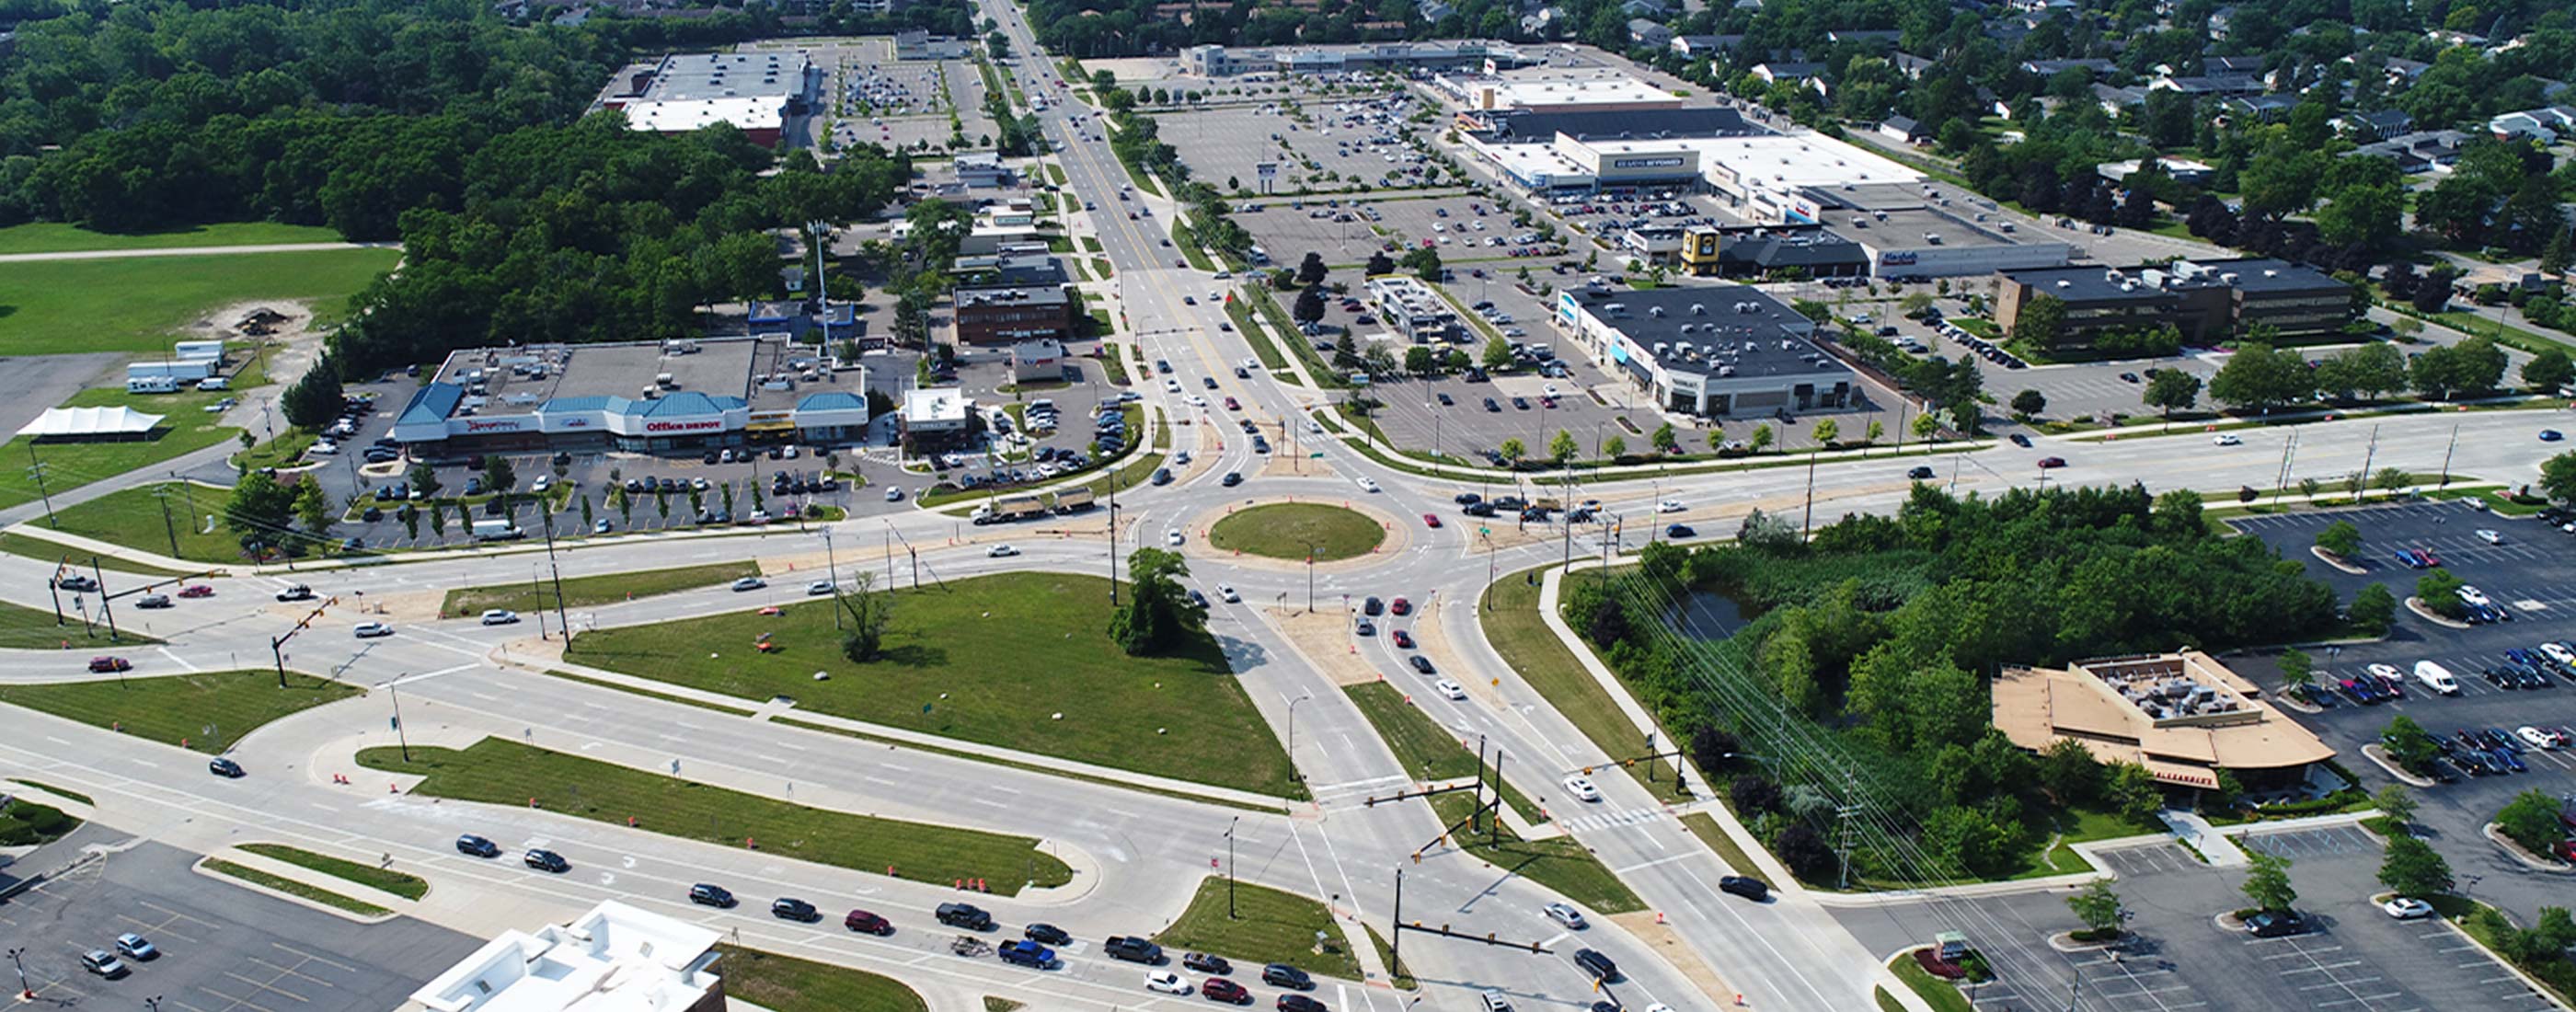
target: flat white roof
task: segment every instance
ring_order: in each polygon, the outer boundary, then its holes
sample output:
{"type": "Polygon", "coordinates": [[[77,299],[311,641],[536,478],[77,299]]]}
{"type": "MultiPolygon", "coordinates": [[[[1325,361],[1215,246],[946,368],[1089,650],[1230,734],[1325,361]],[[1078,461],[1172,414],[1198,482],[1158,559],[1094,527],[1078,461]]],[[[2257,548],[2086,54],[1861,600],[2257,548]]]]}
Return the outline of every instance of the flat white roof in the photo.
{"type": "Polygon", "coordinates": [[[438,1012],[682,1012],[698,1003],[716,983],[707,958],[721,936],[717,932],[612,900],[606,901],[566,925],[547,925],[532,933],[508,930],[410,995],[411,1001],[438,1012]]]}
{"type": "Polygon", "coordinates": [[[782,128],[788,97],[781,95],[634,102],[625,106],[625,113],[632,129],[669,133],[685,133],[719,123],[727,123],[745,130],[782,128]]]}
{"type": "Polygon", "coordinates": [[[65,437],[147,433],[167,416],[147,414],[126,406],[49,408],[19,431],[19,435],[38,437],[50,436],[65,437]]]}
{"type": "Polygon", "coordinates": [[[902,421],[907,424],[950,422],[964,422],[969,409],[968,400],[960,389],[953,388],[916,388],[906,393],[900,410],[902,421]]]}
{"type": "Polygon", "coordinates": [[[1478,82],[1473,88],[1485,98],[1478,104],[1491,109],[1523,108],[1538,109],[1569,105],[1660,103],[1679,106],[1685,99],[1643,81],[1624,76],[1571,79],[1518,80],[1507,78],[1478,82]]]}
{"type": "Polygon", "coordinates": [[[1676,140],[1669,143],[1701,151],[1703,171],[1712,171],[1722,166],[1758,186],[1774,190],[1811,186],[1838,186],[1846,184],[1919,184],[1924,176],[1911,168],[1846,143],[1811,133],[1676,140]]]}

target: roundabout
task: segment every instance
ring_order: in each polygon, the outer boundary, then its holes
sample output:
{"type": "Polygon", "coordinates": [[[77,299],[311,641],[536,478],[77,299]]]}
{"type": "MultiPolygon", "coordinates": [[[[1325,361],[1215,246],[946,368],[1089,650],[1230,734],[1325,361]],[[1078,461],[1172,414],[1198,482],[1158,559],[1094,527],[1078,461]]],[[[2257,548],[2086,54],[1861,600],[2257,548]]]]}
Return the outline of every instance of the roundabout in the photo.
{"type": "Polygon", "coordinates": [[[1207,526],[1207,542],[1212,549],[1293,562],[1315,561],[1330,562],[1365,556],[1379,549],[1389,538],[1389,523],[1353,508],[1319,503],[1279,502],[1244,507],[1228,513],[1207,526]]]}

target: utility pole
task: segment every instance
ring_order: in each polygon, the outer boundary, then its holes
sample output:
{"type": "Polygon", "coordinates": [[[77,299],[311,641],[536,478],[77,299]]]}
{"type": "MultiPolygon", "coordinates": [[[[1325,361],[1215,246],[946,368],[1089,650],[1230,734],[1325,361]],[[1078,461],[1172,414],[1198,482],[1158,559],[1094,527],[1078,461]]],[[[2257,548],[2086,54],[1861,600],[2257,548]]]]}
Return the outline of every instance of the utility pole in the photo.
{"type": "MultiPolygon", "coordinates": [[[[2376,446],[2380,426],[2374,425],[2372,429],[2371,436],[2366,448],[2364,461],[2361,471],[2361,479],[2366,489],[2371,476],[2371,468],[2375,460],[2376,446]]],[[[2360,495],[2356,494],[2356,501],[2360,500],[2360,495]]]]}
{"type": "Polygon", "coordinates": [[[1240,815],[1233,816],[1225,835],[1227,847],[1228,920],[1240,919],[1236,909],[1235,840],[1235,830],[1240,820],[1240,815]]]}
{"type": "Polygon", "coordinates": [[[28,984],[23,962],[24,948],[11,948],[7,952],[15,967],[20,986],[20,1001],[32,1001],[36,999],[36,994],[28,984]]]}
{"type": "Polygon", "coordinates": [[[1315,588],[1314,577],[1315,557],[1320,547],[1310,543],[1306,563],[1308,590],[1308,602],[1307,613],[1312,614],[1315,609],[1315,588]]]}
{"type": "Polygon", "coordinates": [[[2451,479],[2449,469],[2456,446],[2459,424],[2455,423],[2447,442],[2439,481],[2441,485],[2446,487],[2451,479]]]}
{"type": "Polygon", "coordinates": [[[402,759],[407,764],[410,760],[407,743],[407,732],[402,723],[399,706],[399,681],[409,673],[405,672],[394,680],[386,684],[392,700],[394,712],[393,725],[397,733],[402,759]]]}
{"type": "Polygon", "coordinates": [[[832,593],[835,599],[834,615],[836,631],[843,630],[842,609],[839,604],[841,590],[837,585],[837,567],[832,548],[831,530],[826,526],[820,532],[826,545],[827,553],[827,579],[832,585],[832,593]]]}
{"type": "Polygon", "coordinates": [[[2286,434],[2282,460],[2276,479],[2276,488],[2273,505],[2278,505],[2281,496],[2285,490],[2291,472],[2293,456],[2298,439],[2298,433],[2295,429],[2286,434]]]}
{"type": "Polygon", "coordinates": [[[154,490],[154,497],[158,503],[165,523],[165,535],[167,536],[172,558],[179,558],[179,551],[175,537],[175,526],[170,514],[168,502],[169,490],[165,485],[154,490]]]}
{"type": "Polygon", "coordinates": [[[1114,612],[1119,606],[1118,597],[1118,554],[1116,544],[1119,523],[1118,519],[1117,492],[1119,483],[1114,474],[1109,483],[1109,506],[1108,533],[1110,578],[1109,583],[1110,603],[1114,612]]]}
{"type": "Polygon", "coordinates": [[[109,626],[112,642],[121,642],[121,637],[114,621],[112,611],[112,598],[105,589],[102,570],[97,558],[94,554],[92,558],[93,578],[99,588],[101,603],[101,614],[109,626]]]}
{"type": "Polygon", "coordinates": [[[29,469],[29,473],[37,485],[46,510],[47,525],[59,529],[59,525],[54,515],[45,481],[45,467],[37,458],[35,450],[35,442],[32,438],[27,446],[31,463],[29,469]]]}
{"type": "Polygon", "coordinates": [[[1859,812],[1859,805],[1843,804],[1836,807],[1836,817],[1839,889],[1848,889],[1848,855],[1850,848],[1849,819],[1859,812]]]}
{"type": "MultiPolygon", "coordinates": [[[[556,593],[559,625],[567,647],[573,635],[568,616],[568,609],[562,584],[555,542],[552,532],[553,517],[549,510],[545,495],[540,494],[536,502],[540,519],[546,535],[546,548],[548,563],[556,593]]],[[[542,600],[540,596],[539,619],[540,632],[543,639],[542,614],[542,600]]]]}

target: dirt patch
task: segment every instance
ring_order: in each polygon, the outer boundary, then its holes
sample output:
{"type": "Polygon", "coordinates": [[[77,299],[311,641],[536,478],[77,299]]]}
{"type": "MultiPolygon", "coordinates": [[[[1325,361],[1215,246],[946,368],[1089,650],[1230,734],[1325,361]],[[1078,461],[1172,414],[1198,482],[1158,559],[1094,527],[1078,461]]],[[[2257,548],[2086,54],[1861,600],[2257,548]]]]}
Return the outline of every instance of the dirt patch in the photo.
{"type": "Polygon", "coordinates": [[[1717,973],[1690,948],[1682,943],[1678,935],[1669,924],[1661,923],[1653,911],[1608,915],[1608,919],[1631,933],[1661,956],[1713,1002],[1724,1007],[1734,1007],[1737,996],[1717,973]]]}
{"type": "Polygon", "coordinates": [[[1329,608],[1310,613],[1298,608],[1264,608],[1271,621],[1308,660],[1337,685],[1353,685],[1381,681],[1381,673],[1357,652],[1349,632],[1347,613],[1329,608]]]}
{"type": "Polygon", "coordinates": [[[258,300],[222,305],[182,328],[190,340],[215,340],[293,343],[307,337],[312,321],[312,310],[307,302],[287,300],[258,300]]]}
{"type": "Polygon", "coordinates": [[[1328,478],[1335,477],[1337,473],[1326,460],[1309,459],[1297,453],[1287,451],[1283,448],[1281,452],[1274,453],[1268,456],[1259,472],[1259,476],[1280,477],[1313,477],[1328,478]]]}

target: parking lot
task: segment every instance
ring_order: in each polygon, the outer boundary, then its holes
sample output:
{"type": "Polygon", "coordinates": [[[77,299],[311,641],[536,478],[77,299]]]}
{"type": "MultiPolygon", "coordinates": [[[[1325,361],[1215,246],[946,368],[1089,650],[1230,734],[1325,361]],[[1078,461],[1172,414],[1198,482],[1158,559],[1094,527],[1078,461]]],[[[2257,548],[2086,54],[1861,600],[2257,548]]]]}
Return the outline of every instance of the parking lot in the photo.
{"type": "MultiPolygon", "coordinates": [[[[2376,740],[2393,716],[2403,712],[2436,736],[2448,738],[2461,730],[2496,729],[2509,736],[2521,725],[2576,726],[2576,686],[2559,677],[2550,688],[2506,690],[2479,676],[2504,660],[2503,651],[2576,636],[2576,562],[2570,562],[2565,535],[2534,520],[2502,518],[2455,502],[2434,502],[2233,520],[2234,524],[2307,566],[2308,574],[2328,582],[2345,599],[2367,583],[2383,583],[2403,599],[2421,572],[2399,564],[2393,553],[2400,547],[2427,550],[2452,572],[2516,615],[2513,621],[2455,629],[2427,622],[2401,608],[2397,629],[2386,641],[2310,651],[2321,687],[2364,676],[2372,663],[2411,673],[2417,660],[2435,660],[2458,676],[2460,695],[2438,697],[2409,680],[2404,698],[2365,706],[2340,697],[2324,713],[2291,715],[2348,756],[2376,740]],[[2364,535],[2364,575],[2350,575],[2315,561],[2308,551],[2317,531],[2339,519],[2351,520],[2364,535]],[[2480,528],[2497,530],[2504,544],[2488,545],[2473,533],[2480,528]]],[[[2459,874],[2466,891],[2526,919],[2566,888],[2559,877],[2527,870],[2481,838],[2479,828],[2514,795],[2529,788],[2560,797],[2576,790],[2576,754],[2527,746],[2518,757],[2526,771],[2467,776],[2417,792],[2423,807],[2416,819],[2459,874]]],[[[2278,691],[2277,657],[2250,658],[2238,668],[2278,691]]],[[[2356,758],[2345,763],[2374,788],[2390,779],[2374,764],[2356,758]]]]}
{"type": "Polygon", "coordinates": [[[1459,189],[1442,189],[1379,199],[1277,197],[1254,201],[1234,216],[1278,265],[1295,266],[1308,251],[1319,253],[1337,270],[1357,270],[1374,253],[1384,250],[1391,258],[1428,240],[1437,245],[1444,263],[1466,280],[1474,268],[1509,273],[1524,264],[1542,272],[1551,261],[1538,258],[1548,250],[1562,252],[1562,246],[1541,243],[1535,231],[1514,225],[1509,210],[1484,197],[1459,189]]]}
{"type": "Polygon", "coordinates": [[[2066,889],[1966,900],[1951,899],[1875,910],[1839,909],[1836,916],[1874,952],[1927,943],[1940,930],[1961,930],[1998,970],[1998,980],[1974,988],[1974,1007],[1987,1010],[2110,1012],[2152,1012],[2298,1009],[2427,1012],[2457,1009],[2533,1012],[2554,1007],[2452,929],[2435,920],[2394,920],[2371,903],[2380,856],[2377,841],[2354,827],[2329,827],[2242,838],[2247,846],[2292,857],[2291,879],[2312,929],[2308,934],[2262,940],[2216,923],[2216,916],[2244,906],[2241,869],[2211,869],[2177,844],[2159,843],[2104,853],[2119,876],[2112,886],[2129,914],[2129,938],[2116,950],[2056,951],[2047,939],[2082,926],[2065,904],[2066,889]]]}
{"type": "Polygon", "coordinates": [[[1405,121],[1421,105],[1410,93],[1399,92],[1372,98],[1307,99],[1298,103],[1307,123],[1281,111],[1276,103],[1234,105],[1158,114],[1161,138],[1174,146],[1195,177],[1217,183],[1232,178],[1246,190],[1259,191],[1257,164],[1276,163],[1273,193],[1349,191],[1364,183],[1377,188],[1422,186],[1433,166],[1410,141],[1416,126],[1405,121]]]}
{"type": "MultiPolygon", "coordinates": [[[[408,918],[365,926],[192,872],[193,854],[147,842],[0,901],[0,933],[9,949],[22,949],[28,984],[46,1007],[143,1008],[148,997],[171,1012],[324,1012],[398,1007],[413,988],[480,946],[482,940],[408,918]],[[83,970],[78,957],[87,950],[107,948],[124,931],[141,934],[162,952],[157,959],[128,962],[129,974],[112,981],[83,970]]],[[[59,842],[32,861],[57,866],[72,853],[59,842]]],[[[115,835],[85,827],[85,838],[101,842],[115,835]]]]}

